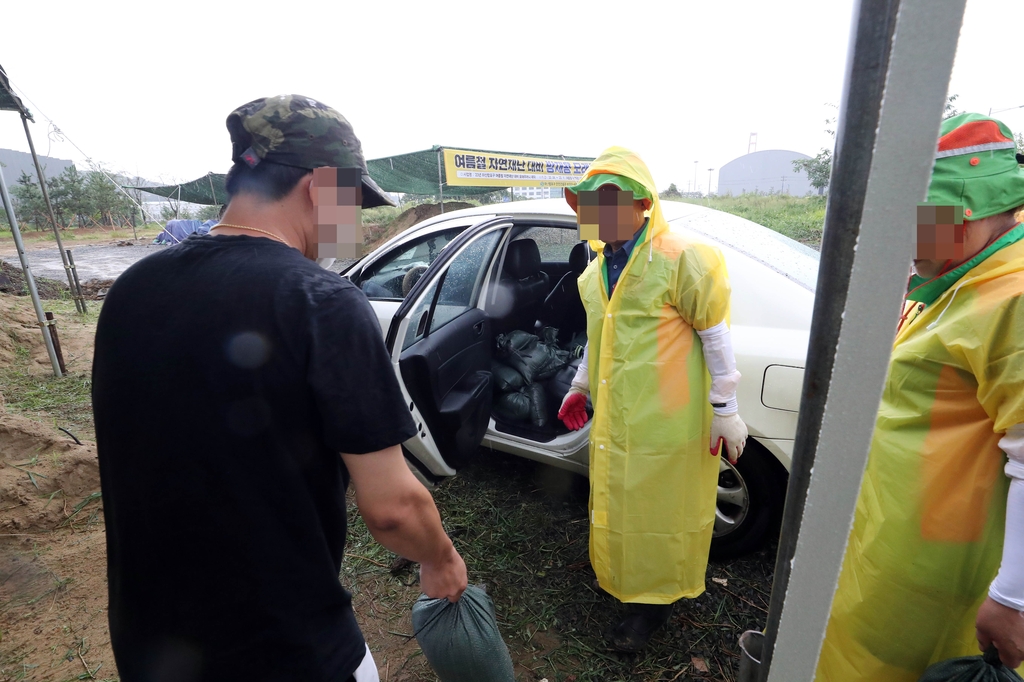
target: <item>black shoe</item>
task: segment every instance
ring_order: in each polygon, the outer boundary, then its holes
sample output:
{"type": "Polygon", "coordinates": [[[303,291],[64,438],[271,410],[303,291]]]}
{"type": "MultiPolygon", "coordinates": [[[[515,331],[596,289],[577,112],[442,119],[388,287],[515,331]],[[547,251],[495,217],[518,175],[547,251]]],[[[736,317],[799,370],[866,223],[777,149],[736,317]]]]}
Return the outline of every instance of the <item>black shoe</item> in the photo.
{"type": "Polygon", "coordinates": [[[606,637],[615,650],[626,653],[635,653],[641,650],[647,645],[654,633],[668,621],[672,613],[673,605],[630,604],[626,617],[609,630],[606,637]]]}

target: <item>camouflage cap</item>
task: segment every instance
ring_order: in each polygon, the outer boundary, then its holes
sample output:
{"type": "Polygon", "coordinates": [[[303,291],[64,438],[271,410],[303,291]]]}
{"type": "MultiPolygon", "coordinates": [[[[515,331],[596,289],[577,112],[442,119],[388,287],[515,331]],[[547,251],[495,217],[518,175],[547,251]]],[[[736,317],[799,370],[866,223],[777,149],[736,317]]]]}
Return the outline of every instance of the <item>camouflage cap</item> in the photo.
{"type": "Polygon", "coordinates": [[[362,208],[395,204],[377,185],[369,175],[361,149],[361,145],[350,124],[339,112],[312,98],[292,94],[257,99],[239,107],[229,114],[226,122],[232,142],[232,162],[243,162],[252,167],[265,160],[273,163],[312,170],[319,167],[359,168],[362,172],[362,208]]]}

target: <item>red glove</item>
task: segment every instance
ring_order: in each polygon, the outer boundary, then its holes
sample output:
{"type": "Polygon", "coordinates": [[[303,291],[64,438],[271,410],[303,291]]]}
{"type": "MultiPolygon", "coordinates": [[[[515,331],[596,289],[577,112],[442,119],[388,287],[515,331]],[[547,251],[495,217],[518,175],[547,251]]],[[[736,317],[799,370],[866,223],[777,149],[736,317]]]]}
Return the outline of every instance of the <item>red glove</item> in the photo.
{"type": "Polygon", "coordinates": [[[560,408],[557,416],[569,429],[574,431],[582,428],[588,420],[588,416],[586,412],[587,393],[574,388],[567,393],[560,408]]]}

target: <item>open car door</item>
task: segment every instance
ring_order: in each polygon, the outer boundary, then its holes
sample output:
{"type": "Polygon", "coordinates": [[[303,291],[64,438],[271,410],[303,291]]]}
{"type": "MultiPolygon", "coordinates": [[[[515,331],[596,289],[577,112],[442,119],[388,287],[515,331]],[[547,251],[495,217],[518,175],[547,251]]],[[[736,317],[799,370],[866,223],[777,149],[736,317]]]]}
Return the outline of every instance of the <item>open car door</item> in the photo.
{"type": "Polygon", "coordinates": [[[486,432],[490,414],[493,382],[490,371],[493,343],[491,322],[480,305],[495,278],[495,255],[512,222],[508,217],[499,217],[486,220],[466,230],[448,245],[423,274],[398,309],[389,328],[386,342],[419,433],[403,445],[413,465],[428,479],[452,475],[475,455],[486,432]]]}

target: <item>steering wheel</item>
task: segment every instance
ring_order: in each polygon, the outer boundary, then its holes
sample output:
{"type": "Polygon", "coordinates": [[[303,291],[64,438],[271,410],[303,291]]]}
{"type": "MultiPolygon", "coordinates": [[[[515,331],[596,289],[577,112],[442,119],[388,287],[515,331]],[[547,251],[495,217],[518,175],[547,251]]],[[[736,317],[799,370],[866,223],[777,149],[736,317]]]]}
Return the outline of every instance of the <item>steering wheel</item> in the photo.
{"type": "Polygon", "coordinates": [[[402,291],[403,297],[407,296],[427,268],[425,265],[419,265],[411,268],[407,271],[402,281],[402,291]]]}

